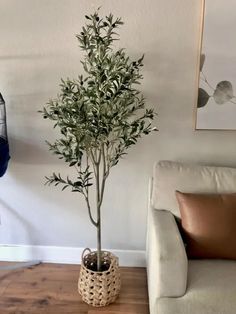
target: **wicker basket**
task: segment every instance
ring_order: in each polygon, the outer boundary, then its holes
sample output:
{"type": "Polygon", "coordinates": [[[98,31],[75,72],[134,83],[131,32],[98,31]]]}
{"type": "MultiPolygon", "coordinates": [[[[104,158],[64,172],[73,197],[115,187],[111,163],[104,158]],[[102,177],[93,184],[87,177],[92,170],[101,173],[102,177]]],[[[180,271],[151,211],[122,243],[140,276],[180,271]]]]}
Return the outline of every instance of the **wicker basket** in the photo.
{"type": "Polygon", "coordinates": [[[78,284],[78,290],[81,296],[83,301],[92,306],[99,307],[107,305],[115,301],[119,293],[121,285],[120,274],[118,264],[118,258],[111,253],[106,251],[102,251],[102,264],[107,265],[108,269],[104,271],[99,272],[90,270],[86,265],[93,265],[97,260],[97,253],[93,252],[89,249],[85,249],[82,255],[81,267],[80,272],[78,284]],[[90,253],[85,254],[86,250],[90,253]]]}

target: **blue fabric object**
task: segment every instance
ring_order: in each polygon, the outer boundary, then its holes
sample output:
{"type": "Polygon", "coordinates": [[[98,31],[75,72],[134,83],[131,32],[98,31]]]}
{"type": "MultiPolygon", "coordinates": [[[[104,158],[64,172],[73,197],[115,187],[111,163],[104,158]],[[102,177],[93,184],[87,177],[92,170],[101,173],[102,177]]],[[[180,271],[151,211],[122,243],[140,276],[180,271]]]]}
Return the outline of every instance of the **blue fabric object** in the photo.
{"type": "Polygon", "coordinates": [[[9,147],[8,142],[4,139],[0,138],[0,177],[2,177],[5,173],[7,169],[8,165],[8,162],[10,158],[9,151],[9,147]]]}
{"type": "Polygon", "coordinates": [[[9,153],[9,149],[7,133],[6,117],[6,113],[5,102],[0,92],[0,177],[2,177],[5,173],[7,169],[8,165],[8,162],[10,158],[9,153]]]}

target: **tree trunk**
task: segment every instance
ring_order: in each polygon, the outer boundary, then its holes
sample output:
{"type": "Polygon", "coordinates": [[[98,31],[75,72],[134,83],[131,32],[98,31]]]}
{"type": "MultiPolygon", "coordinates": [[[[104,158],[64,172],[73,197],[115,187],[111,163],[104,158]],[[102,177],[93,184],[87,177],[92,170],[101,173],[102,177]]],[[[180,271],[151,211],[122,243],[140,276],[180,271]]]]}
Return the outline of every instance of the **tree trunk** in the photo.
{"type": "Polygon", "coordinates": [[[97,271],[101,271],[101,261],[102,263],[101,257],[102,259],[101,252],[101,224],[100,213],[100,209],[98,209],[98,216],[99,216],[97,228],[97,271]]]}

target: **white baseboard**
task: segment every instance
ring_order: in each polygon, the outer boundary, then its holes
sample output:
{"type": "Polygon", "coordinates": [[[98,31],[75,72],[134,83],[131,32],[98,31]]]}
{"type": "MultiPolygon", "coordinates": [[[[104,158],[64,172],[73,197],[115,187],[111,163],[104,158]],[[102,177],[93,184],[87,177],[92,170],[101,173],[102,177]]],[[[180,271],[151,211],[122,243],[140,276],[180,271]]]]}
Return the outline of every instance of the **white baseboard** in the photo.
{"type": "MultiPolygon", "coordinates": [[[[23,245],[0,245],[0,261],[8,261],[21,262],[33,260],[39,260],[42,262],[54,263],[75,264],[81,264],[81,255],[83,251],[83,248],[69,247],[45,246],[23,245]]],[[[119,259],[119,266],[138,267],[146,267],[145,256],[145,251],[131,250],[115,250],[111,249],[110,251],[116,255],[119,259]]]]}

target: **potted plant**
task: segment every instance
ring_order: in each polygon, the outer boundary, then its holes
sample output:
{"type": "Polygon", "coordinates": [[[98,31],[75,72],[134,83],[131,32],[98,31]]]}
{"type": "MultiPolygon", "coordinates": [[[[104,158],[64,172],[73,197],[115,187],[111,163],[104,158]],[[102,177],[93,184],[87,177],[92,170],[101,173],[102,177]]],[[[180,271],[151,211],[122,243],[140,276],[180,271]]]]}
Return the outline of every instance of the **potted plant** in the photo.
{"type": "Polygon", "coordinates": [[[136,61],[131,61],[123,49],[116,50],[113,45],[118,38],[116,31],[123,23],[120,18],[114,18],[112,14],[101,18],[97,12],[85,17],[87,21],[80,34],[76,36],[85,55],[82,64],[86,76],[81,75],[76,79],[61,80],[61,92],[56,99],[51,99],[41,112],[45,118],[51,119],[59,130],[62,136],[53,143],[48,143],[50,151],[66,162],[69,166],[74,168],[76,175],[76,179],[64,178],[59,174],[53,173],[50,177],[46,177],[46,184],[62,185],[62,190],[69,188],[74,192],[78,192],[84,197],[91,222],[97,230],[97,252],[90,252],[82,257],[82,263],[79,282],[79,291],[85,301],[95,306],[102,306],[114,301],[119,292],[120,282],[117,258],[109,252],[102,251],[101,244],[101,208],[103,200],[106,182],[111,170],[126,153],[127,149],[136,144],[137,140],[143,135],[146,135],[157,129],[151,125],[154,115],[154,109],[145,109],[145,99],[136,86],[142,78],[139,70],[143,65],[143,56],[136,61]],[[91,195],[90,191],[94,187],[96,192],[96,215],[94,218],[91,206],[91,195]]]}

